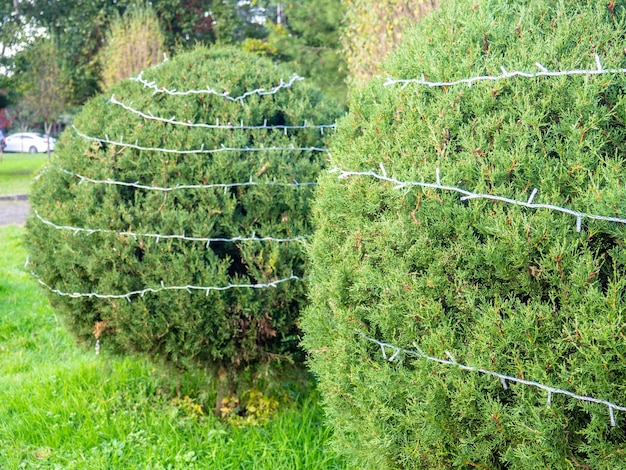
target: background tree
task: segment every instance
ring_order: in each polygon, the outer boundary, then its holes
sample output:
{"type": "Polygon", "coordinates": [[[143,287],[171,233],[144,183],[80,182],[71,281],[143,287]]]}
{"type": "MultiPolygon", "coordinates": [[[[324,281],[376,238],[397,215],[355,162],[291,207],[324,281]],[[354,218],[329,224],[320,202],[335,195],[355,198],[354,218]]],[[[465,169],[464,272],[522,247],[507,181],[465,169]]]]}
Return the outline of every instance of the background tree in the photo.
{"type": "Polygon", "coordinates": [[[99,56],[102,63],[102,74],[103,88],[108,89],[115,83],[163,60],[164,49],[164,36],[160,26],[158,17],[152,7],[144,3],[138,3],[133,5],[122,15],[117,14],[111,23],[110,28],[106,35],[106,42],[99,56]]]}
{"type": "MultiPolygon", "coordinates": [[[[340,53],[341,47],[338,36],[343,10],[341,0],[298,0],[287,3],[270,0],[244,3],[237,0],[154,0],[150,2],[159,20],[164,38],[164,46],[169,55],[189,48],[198,43],[244,44],[244,49],[269,56],[276,61],[289,63],[300,75],[313,79],[325,92],[342,101],[345,94],[346,67],[340,53]]],[[[19,15],[11,1],[0,2],[0,47],[8,48],[20,38],[28,38],[31,31],[40,30],[56,36],[60,61],[68,76],[71,93],[68,97],[68,105],[80,105],[100,91],[102,86],[103,62],[98,59],[111,23],[134,4],[133,0],[33,0],[19,4],[19,15]]],[[[0,62],[0,88],[16,89],[27,68],[18,56],[5,54],[0,60],[13,72],[12,76],[3,75],[0,62]]]]}
{"type": "Polygon", "coordinates": [[[64,70],[59,62],[57,45],[54,38],[45,38],[38,41],[34,46],[29,49],[27,56],[29,64],[28,71],[26,75],[25,90],[23,100],[24,107],[32,111],[35,117],[43,122],[45,134],[49,138],[52,127],[56,122],[65,108],[68,94],[68,81],[64,70]]]}
{"type": "MultiPolygon", "coordinates": [[[[289,3],[275,2],[265,2],[262,10],[266,19],[263,25],[257,25],[257,29],[248,28],[247,35],[243,40],[242,46],[245,50],[269,56],[278,61],[287,63],[301,75],[312,80],[329,96],[342,103],[346,100],[346,79],[347,67],[341,50],[340,31],[344,9],[341,0],[298,0],[289,3]]],[[[249,21],[257,17],[248,12],[242,15],[249,21]]]]}
{"type": "Polygon", "coordinates": [[[0,29],[0,60],[3,60],[12,48],[22,39],[20,33],[24,19],[19,13],[18,4],[13,5],[8,2],[2,2],[0,5],[0,19],[2,27],[0,29]]]}
{"type": "MultiPolygon", "coordinates": [[[[246,50],[271,57],[275,61],[288,63],[297,73],[314,81],[326,94],[340,101],[345,101],[346,91],[345,80],[347,68],[342,57],[339,33],[343,11],[341,0],[298,0],[286,3],[273,0],[246,2],[235,0],[152,0],[150,4],[159,20],[166,52],[171,56],[199,43],[237,44],[246,50]]],[[[55,35],[59,62],[67,74],[69,94],[67,100],[69,107],[79,106],[101,91],[104,83],[103,68],[107,62],[99,59],[111,24],[133,4],[134,0],[31,0],[18,3],[19,15],[13,2],[0,2],[0,89],[5,89],[13,102],[19,102],[20,84],[28,70],[28,62],[21,53],[14,54],[15,46],[21,44],[27,48],[34,32],[55,35]]]]}
{"type": "Polygon", "coordinates": [[[161,22],[164,33],[166,48],[171,51],[181,46],[194,45],[198,43],[209,44],[215,42],[217,35],[215,17],[215,2],[211,0],[160,0],[151,2],[161,22]]]}
{"type": "MultiPolygon", "coordinates": [[[[127,8],[135,2],[131,0],[118,0],[114,2],[103,0],[33,0],[20,5],[20,13],[23,18],[18,24],[33,24],[46,30],[56,36],[61,62],[68,73],[72,92],[69,100],[71,104],[80,105],[100,91],[101,79],[101,63],[97,60],[98,54],[105,42],[105,36],[111,22],[119,15],[123,15],[127,8]]],[[[177,48],[185,48],[198,42],[209,43],[214,42],[213,21],[210,12],[213,1],[191,0],[155,0],[151,3],[162,25],[166,49],[170,52],[177,48]]],[[[3,13],[0,37],[4,35],[5,28],[18,23],[12,12],[3,13]]],[[[0,13],[13,9],[11,5],[0,6],[0,13]]]]}
{"type": "Polygon", "coordinates": [[[0,3],[0,88],[7,96],[11,102],[15,101],[15,97],[14,89],[19,82],[19,76],[15,74],[19,69],[19,65],[21,62],[21,52],[28,48],[37,38],[42,36],[46,32],[42,28],[38,28],[36,23],[33,19],[20,14],[19,5],[15,0],[13,4],[7,2],[0,3]]]}
{"type": "Polygon", "coordinates": [[[395,48],[401,41],[406,27],[419,20],[439,5],[441,0],[379,0],[374,2],[367,0],[344,0],[345,12],[342,40],[348,68],[349,81],[357,86],[363,84],[380,70],[380,65],[389,52],[395,48]]]}
{"type": "Polygon", "coordinates": [[[25,18],[36,22],[37,26],[44,28],[51,34],[55,36],[58,46],[59,60],[67,72],[71,87],[71,94],[68,98],[71,103],[77,105],[84,102],[99,90],[100,76],[99,64],[95,59],[103,43],[104,34],[107,28],[108,23],[113,14],[123,10],[127,2],[123,0],[119,0],[115,3],[98,0],[35,0],[20,5],[21,11],[25,18]]]}
{"type": "Polygon", "coordinates": [[[345,102],[347,92],[346,88],[347,66],[341,48],[340,31],[343,15],[345,10],[341,0],[300,0],[286,4],[281,12],[285,16],[283,23],[278,23],[280,16],[276,19],[276,24],[272,31],[281,32],[283,34],[274,34],[277,38],[277,46],[281,60],[289,63],[304,76],[313,80],[323,89],[326,94],[341,102],[345,102]]]}

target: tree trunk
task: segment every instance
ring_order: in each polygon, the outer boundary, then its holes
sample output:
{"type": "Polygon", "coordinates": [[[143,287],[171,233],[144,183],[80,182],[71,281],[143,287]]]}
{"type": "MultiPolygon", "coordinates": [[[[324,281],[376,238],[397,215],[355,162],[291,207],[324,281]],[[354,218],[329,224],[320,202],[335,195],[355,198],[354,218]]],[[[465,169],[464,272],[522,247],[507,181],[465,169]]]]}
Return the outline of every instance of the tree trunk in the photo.
{"type": "Polygon", "coordinates": [[[50,147],[50,133],[52,129],[53,123],[51,122],[45,122],[44,124],[44,128],[46,136],[47,146],[47,155],[49,161],[51,156],[50,147]]]}

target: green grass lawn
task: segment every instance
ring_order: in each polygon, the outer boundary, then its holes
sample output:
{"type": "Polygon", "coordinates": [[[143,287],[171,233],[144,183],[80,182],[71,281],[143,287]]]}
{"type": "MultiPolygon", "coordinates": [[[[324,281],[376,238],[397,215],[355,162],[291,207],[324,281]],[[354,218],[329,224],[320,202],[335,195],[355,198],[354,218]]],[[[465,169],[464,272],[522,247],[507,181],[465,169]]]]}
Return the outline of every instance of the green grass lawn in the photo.
{"type": "Polygon", "coordinates": [[[52,309],[38,284],[24,269],[25,252],[22,244],[23,228],[0,226],[0,469],[269,469],[338,469],[348,467],[326,447],[331,433],[322,423],[323,416],[315,391],[309,391],[290,401],[274,413],[267,424],[251,427],[226,425],[196,405],[210,402],[211,386],[201,373],[168,374],[165,368],[140,358],[115,356],[104,351],[98,355],[76,344],[52,309]]]}
{"type": "Polygon", "coordinates": [[[47,154],[28,154],[4,153],[0,165],[0,195],[29,194],[30,190],[30,183],[34,174],[47,160],[47,154]]]}

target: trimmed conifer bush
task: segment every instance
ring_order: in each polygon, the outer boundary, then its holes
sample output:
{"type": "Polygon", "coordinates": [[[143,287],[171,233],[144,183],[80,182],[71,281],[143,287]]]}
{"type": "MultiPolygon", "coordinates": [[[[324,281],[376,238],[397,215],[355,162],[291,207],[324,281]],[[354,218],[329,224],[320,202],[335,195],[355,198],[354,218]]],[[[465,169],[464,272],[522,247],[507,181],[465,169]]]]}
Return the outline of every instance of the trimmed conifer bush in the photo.
{"type": "MultiPolygon", "coordinates": [[[[355,94],[348,116],[339,121],[331,149],[331,166],[342,171],[322,175],[314,210],[317,229],[311,249],[311,305],[303,316],[304,342],[320,385],[339,448],[354,459],[359,468],[609,469],[626,467],[626,412],[512,380],[502,380],[484,372],[489,371],[626,406],[625,224],[582,217],[577,232],[577,216],[547,208],[526,207],[492,197],[546,204],[609,217],[625,217],[626,75],[622,72],[591,75],[516,77],[437,87],[411,83],[385,86],[382,77],[355,94]],[[444,188],[405,185],[401,182],[438,182],[444,188]],[[451,187],[486,196],[467,199],[451,187]]],[[[548,2],[541,0],[450,0],[407,35],[407,41],[387,63],[385,73],[394,78],[416,78],[438,82],[517,71],[597,69],[596,54],[604,69],[626,68],[624,33],[626,2],[587,1],[548,2]]]]}
{"type": "Polygon", "coordinates": [[[50,298],[78,337],[120,350],[145,352],[183,364],[198,363],[232,368],[295,352],[299,331],[295,322],[305,297],[303,239],[311,233],[309,202],[319,170],[326,164],[325,139],[328,134],[313,126],[334,123],[340,109],[307,83],[291,79],[293,73],[265,59],[230,48],[198,49],[143,72],[139,80],[126,80],[111,88],[112,95],[98,97],[87,104],[61,139],[52,160],[35,182],[32,193],[32,213],[27,225],[31,267],[50,290],[50,298]],[[233,126],[259,126],[255,129],[237,129],[233,126]],[[287,129],[278,126],[301,126],[305,129],[287,129]],[[245,240],[271,237],[278,240],[245,240]]]}

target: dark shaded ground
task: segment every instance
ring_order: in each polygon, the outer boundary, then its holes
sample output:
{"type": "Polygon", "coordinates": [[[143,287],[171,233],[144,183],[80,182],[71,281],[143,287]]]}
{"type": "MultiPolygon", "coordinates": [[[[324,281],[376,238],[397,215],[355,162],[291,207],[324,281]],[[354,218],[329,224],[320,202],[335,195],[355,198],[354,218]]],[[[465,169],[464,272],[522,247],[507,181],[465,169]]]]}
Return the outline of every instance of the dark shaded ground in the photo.
{"type": "Polygon", "coordinates": [[[0,196],[0,226],[13,224],[20,225],[24,224],[30,209],[30,205],[25,195],[20,195],[18,196],[0,196]]]}

